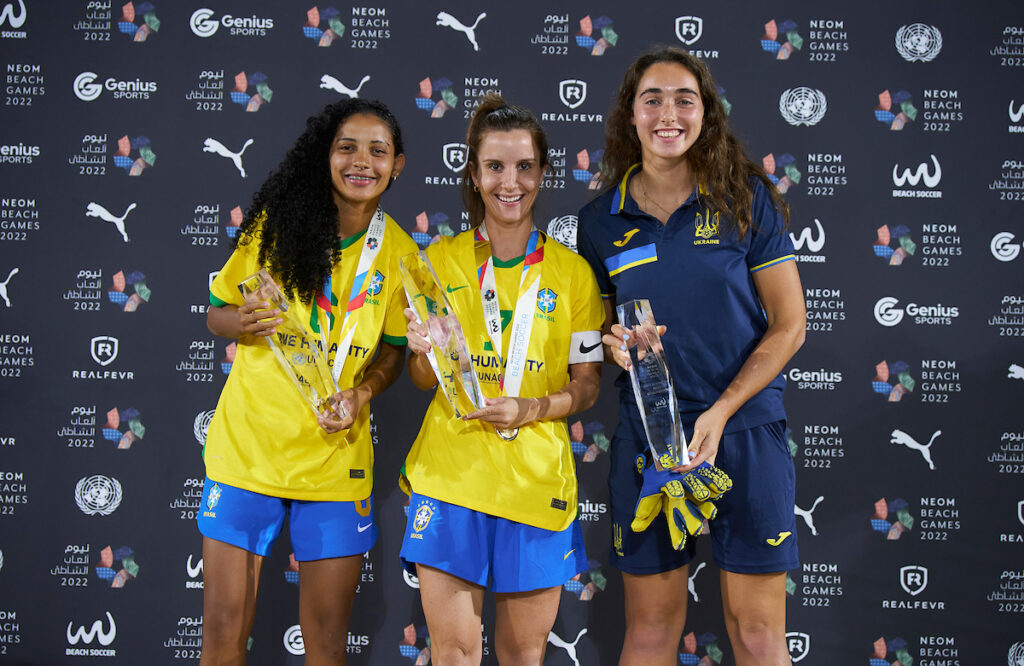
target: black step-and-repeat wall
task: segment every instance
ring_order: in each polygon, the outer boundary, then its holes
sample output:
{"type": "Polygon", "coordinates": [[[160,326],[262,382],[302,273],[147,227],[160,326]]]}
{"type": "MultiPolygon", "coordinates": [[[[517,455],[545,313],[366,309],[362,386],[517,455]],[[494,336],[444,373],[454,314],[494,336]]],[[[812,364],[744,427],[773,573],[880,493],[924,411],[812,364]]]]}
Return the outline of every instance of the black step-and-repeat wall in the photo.
{"type": "MultiPolygon", "coordinates": [[[[466,122],[480,96],[495,90],[535,111],[550,135],[552,166],[535,221],[559,241],[573,245],[577,209],[593,195],[610,101],[628,63],[652,42],[683,45],[707,60],[730,107],[732,124],[787,198],[808,310],[807,343],[786,369],[791,449],[799,472],[796,507],[802,567],[789,573],[787,631],[794,663],[959,666],[1024,663],[1024,256],[1024,15],[1019,2],[846,4],[838,3],[575,3],[555,10],[549,2],[285,3],[256,0],[213,3],[5,0],[0,5],[0,391],[0,661],[39,664],[194,664],[201,646],[203,580],[200,537],[194,523],[204,479],[199,447],[236,348],[205,329],[208,281],[228,256],[242,209],[317,108],[347,95],[380,98],[397,113],[407,136],[407,168],[382,203],[419,243],[466,228],[457,193],[466,122]]],[[[407,508],[394,480],[428,400],[404,378],[375,402],[376,499],[382,538],[366,559],[348,640],[350,664],[427,664],[430,644],[414,579],[403,576],[397,558],[407,508]]],[[[611,528],[605,479],[616,404],[608,369],[598,407],[570,420],[590,569],[565,585],[546,664],[615,664],[623,633],[621,580],[607,564],[611,528]]],[[[285,534],[265,564],[249,662],[301,664],[297,575],[285,534]]],[[[721,614],[716,569],[705,542],[691,571],[690,608],[679,664],[733,664],[721,614]]],[[[493,610],[486,611],[482,630],[486,663],[493,663],[493,610]]]]}

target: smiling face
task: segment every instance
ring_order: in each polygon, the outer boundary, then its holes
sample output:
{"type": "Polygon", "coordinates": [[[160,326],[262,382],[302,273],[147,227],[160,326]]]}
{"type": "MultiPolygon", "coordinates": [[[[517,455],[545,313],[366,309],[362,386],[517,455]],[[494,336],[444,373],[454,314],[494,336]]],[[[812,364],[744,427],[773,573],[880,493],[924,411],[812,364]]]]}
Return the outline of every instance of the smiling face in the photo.
{"type": "Polygon", "coordinates": [[[397,177],[404,165],[404,155],[395,155],[392,131],[386,122],[372,114],[356,114],[345,119],[339,126],[331,146],[329,159],[334,200],[338,207],[376,202],[387,187],[393,177],[397,177]]]}
{"type": "Polygon", "coordinates": [[[523,223],[532,225],[532,210],[543,176],[543,168],[530,131],[525,128],[506,131],[489,131],[482,136],[477,153],[477,161],[472,170],[473,183],[478,189],[485,208],[484,219],[487,222],[516,227],[523,223]]]}
{"type": "Polygon", "coordinates": [[[643,73],[634,96],[632,121],[640,141],[643,161],[660,158],[670,159],[682,157],[696,141],[701,131],[704,113],[704,107],[696,77],[683,65],[673,62],[659,62],[652,65],[643,73]]]}

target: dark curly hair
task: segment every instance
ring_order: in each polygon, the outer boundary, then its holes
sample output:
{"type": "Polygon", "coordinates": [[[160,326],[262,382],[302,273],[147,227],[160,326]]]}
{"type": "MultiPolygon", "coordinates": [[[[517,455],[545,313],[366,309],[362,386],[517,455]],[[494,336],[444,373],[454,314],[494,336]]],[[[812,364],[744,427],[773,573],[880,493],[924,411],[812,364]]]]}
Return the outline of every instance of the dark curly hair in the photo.
{"type": "Polygon", "coordinates": [[[542,169],[548,165],[548,144],[545,132],[533,114],[523,107],[509,104],[499,95],[492,93],[482,98],[474,113],[467,131],[466,144],[468,148],[467,162],[463,172],[462,197],[472,227],[480,224],[484,218],[485,208],[481,195],[475,188],[471,175],[477,166],[479,147],[485,133],[493,131],[504,132],[521,129],[529,131],[538,155],[539,164],[542,169]]]}
{"type": "Polygon", "coordinates": [[[697,80],[704,113],[700,135],[686,153],[686,158],[698,182],[710,190],[707,203],[715,210],[727,212],[736,223],[741,240],[751,226],[751,210],[753,194],[749,179],[753,177],[763,182],[788,226],[789,208],[766,175],[761,165],[747,158],[739,141],[730,130],[726,112],[710,72],[705,63],[682,48],[667,46],[654,46],[635,60],[627,70],[606,126],[606,143],[601,178],[607,190],[616,187],[632,165],[642,161],[641,145],[633,121],[633,104],[641,78],[650,66],[663,62],[676,63],[686,68],[697,80]]]}
{"type": "Polygon", "coordinates": [[[259,264],[268,268],[277,277],[286,293],[297,295],[304,302],[311,301],[342,256],[337,242],[338,210],[332,198],[333,187],[329,163],[331,147],[339,126],[352,115],[367,114],[380,118],[391,130],[395,157],[404,153],[401,131],[396,118],[384,104],[378,101],[353,98],[329,104],[319,114],[308,118],[305,130],[298,138],[283,160],[257,191],[246,213],[236,240],[236,246],[259,242],[259,264]]]}

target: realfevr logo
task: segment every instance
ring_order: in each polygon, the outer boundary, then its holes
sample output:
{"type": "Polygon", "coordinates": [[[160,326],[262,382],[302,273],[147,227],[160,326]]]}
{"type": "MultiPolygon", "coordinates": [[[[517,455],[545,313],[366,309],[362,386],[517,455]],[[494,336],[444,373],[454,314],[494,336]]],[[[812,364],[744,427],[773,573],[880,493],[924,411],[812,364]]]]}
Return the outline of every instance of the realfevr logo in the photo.
{"type": "Polygon", "coordinates": [[[80,479],[77,483],[75,489],[75,501],[81,511],[87,515],[98,515],[107,516],[114,512],[119,506],[122,500],[122,488],[120,482],[115,478],[102,475],[93,475],[80,479]]]}
{"type": "Polygon", "coordinates": [[[893,327],[897,325],[904,319],[904,315],[912,317],[915,324],[924,325],[950,325],[959,315],[959,308],[955,306],[945,306],[940,303],[933,306],[926,306],[909,302],[905,308],[898,308],[899,300],[890,296],[886,296],[879,299],[874,306],[874,315],[877,322],[885,327],[893,327]]]}
{"type": "Polygon", "coordinates": [[[907,641],[899,637],[895,637],[889,640],[883,637],[879,637],[873,644],[873,652],[869,660],[869,666],[891,666],[897,663],[904,665],[913,664],[913,658],[907,649],[908,645],[907,641]],[[890,652],[896,657],[896,661],[891,662],[887,659],[890,652]]]}
{"type": "Polygon", "coordinates": [[[96,100],[104,90],[110,91],[115,99],[132,100],[150,100],[150,94],[157,92],[158,88],[156,81],[145,81],[138,79],[131,81],[121,81],[113,77],[108,77],[101,83],[96,82],[99,76],[96,72],[85,71],[79,74],[74,80],[73,89],[76,96],[80,99],[87,102],[96,100]]]}
{"type": "Polygon", "coordinates": [[[785,636],[788,651],[792,662],[797,663],[801,661],[809,655],[811,643],[811,636],[803,632],[787,632],[785,636]]]}
{"type": "Polygon", "coordinates": [[[900,584],[904,591],[913,596],[920,594],[927,587],[928,581],[928,568],[918,565],[907,565],[900,568],[900,584]]]}
{"type": "Polygon", "coordinates": [[[918,112],[912,102],[912,95],[905,90],[900,90],[893,94],[887,89],[878,94],[878,105],[874,110],[875,120],[887,126],[890,130],[897,131],[902,130],[908,123],[915,120],[918,112]]]}
{"type": "Polygon", "coordinates": [[[613,28],[613,22],[608,16],[602,16],[594,20],[588,15],[579,20],[580,29],[575,38],[577,45],[587,51],[593,56],[602,56],[607,49],[616,45],[618,37],[613,28]]]}
{"type": "Polygon", "coordinates": [[[567,79],[561,81],[559,85],[559,98],[564,105],[573,110],[583,104],[587,97],[588,87],[587,82],[579,79],[567,79]]]}
{"type": "Polygon", "coordinates": [[[463,143],[447,143],[442,148],[442,158],[443,162],[447,168],[456,173],[461,173],[466,167],[468,160],[468,146],[463,143]]]}
{"type": "Polygon", "coordinates": [[[119,349],[119,339],[111,336],[94,336],[90,342],[90,354],[94,361],[102,366],[106,366],[113,362],[117,357],[119,349]]]}
{"type": "Polygon", "coordinates": [[[415,103],[418,108],[429,113],[431,118],[441,118],[448,111],[456,107],[458,98],[453,91],[453,84],[451,80],[443,76],[436,79],[424,78],[419,83],[419,91],[415,99],[415,103]],[[434,100],[435,95],[439,95],[439,99],[434,100]]]}
{"type": "Polygon", "coordinates": [[[160,27],[160,22],[155,13],[155,9],[152,3],[148,2],[138,3],[128,2],[122,6],[122,16],[118,23],[118,28],[121,33],[130,36],[134,42],[143,42],[152,34],[158,31],[160,27]],[[137,21],[141,18],[142,23],[137,25],[137,21]]]}
{"type": "Polygon", "coordinates": [[[697,42],[702,36],[703,21],[701,17],[695,16],[680,16],[675,19],[675,33],[678,39],[684,44],[689,46],[697,42]]]}
{"type": "Polygon", "coordinates": [[[306,22],[302,27],[303,35],[316,42],[319,47],[329,47],[335,39],[340,39],[344,34],[346,27],[340,20],[340,11],[332,6],[328,7],[321,11],[315,6],[307,11],[306,22]]]}
{"type": "Polygon", "coordinates": [[[923,62],[929,62],[937,56],[942,49],[942,36],[938,28],[921,23],[915,23],[902,26],[897,32],[895,38],[895,46],[900,55],[906,60],[910,62],[918,61],[923,62]]]}
{"type": "Polygon", "coordinates": [[[243,71],[235,75],[235,88],[230,93],[231,100],[235,103],[245,107],[246,112],[257,112],[262,105],[271,102],[273,93],[268,83],[268,78],[263,72],[255,72],[249,76],[243,71]],[[250,95],[249,87],[255,87],[256,92],[250,95]]]}
{"type": "Polygon", "coordinates": [[[803,39],[797,31],[797,24],[792,20],[788,19],[778,23],[773,19],[765,24],[765,32],[760,41],[761,47],[763,51],[773,54],[776,60],[787,60],[796,51],[802,49],[803,39]]]}
{"type": "Polygon", "coordinates": [[[996,233],[990,243],[990,250],[993,256],[998,260],[1002,262],[1010,262],[1017,258],[1021,249],[1021,244],[1013,242],[1015,238],[1014,234],[1005,231],[996,233]]]}
{"type": "Polygon", "coordinates": [[[769,180],[773,183],[780,194],[784,194],[794,185],[798,184],[803,176],[795,164],[795,157],[787,152],[777,157],[772,152],[762,158],[762,165],[769,180]],[[778,169],[782,169],[783,173],[781,177],[775,173],[778,169]]]}
{"type": "Polygon", "coordinates": [[[273,19],[254,16],[248,17],[237,17],[227,14],[219,19],[214,18],[215,12],[208,8],[199,8],[194,11],[190,18],[190,28],[195,35],[201,38],[208,38],[213,36],[221,26],[225,27],[231,36],[266,36],[268,30],[274,27],[273,19]]]}
{"type": "Polygon", "coordinates": [[[785,90],[780,96],[779,103],[779,109],[782,116],[789,124],[796,126],[803,125],[810,126],[815,125],[823,119],[827,109],[827,101],[823,91],[807,87],[799,87],[785,90]]]}

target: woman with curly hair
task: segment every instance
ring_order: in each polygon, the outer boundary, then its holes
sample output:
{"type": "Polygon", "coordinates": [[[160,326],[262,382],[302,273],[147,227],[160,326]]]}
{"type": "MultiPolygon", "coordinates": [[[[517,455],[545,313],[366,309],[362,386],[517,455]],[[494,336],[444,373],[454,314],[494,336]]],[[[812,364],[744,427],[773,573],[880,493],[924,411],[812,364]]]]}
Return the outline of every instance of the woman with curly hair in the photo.
{"type": "MultiPolygon", "coordinates": [[[[717,517],[710,522],[714,559],[718,562],[725,619],[737,664],[789,664],[785,640],[785,571],[798,566],[794,516],[794,470],[785,434],[782,369],[804,341],[805,311],[791,239],[784,233],[789,211],[760,166],[748,159],[727,125],[726,114],[707,66],[687,52],[674,47],[655,47],[635,60],[627,71],[606,128],[604,193],[580,211],[578,247],[596,273],[605,303],[605,360],[629,369],[629,333],[613,322],[615,304],[638,298],[650,299],[658,324],[667,326],[662,338],[692,459],[674,470],[684,474],[709,461],[733,478],[733,489],[716,500],[717,517]]],[[[621,414],[612,447],[610,490],[614,536],[612,561],[623,573],[627,626],[620,664],[674,664],[685,621],[688,573],[694,542],[660,518],[639,534],[630,528],[646,474],[650,474],[645,431],[626,373],[619,378],[621,414]]],[[[702,516],[691,522],[698,533],[702,516]]]]}
{"type": "Polygon", "coordinates": [[[404,165],[402,138],[395,116],[380,102],[355,99],[333,103],[308,121],[304,132],[256,194],[239,232],[234,252],[211,285],[207,327],[218,336],[237,339],[237,355],[209,428],[204,453],[207,475],[198,523],[203,538],[204,584],[203,665],[244,663],[247,639],[252,626],[261,567],[287,516],[300,580],[300,618],[307,664],[344,664],[349,619],[364,554],[376,543],[377,531],[372,512],[372,452],[368,402],[397,379],[405,358],[405,300],[397,268],[399,258],[417,249],[407,234],[377,206],[382,194],[399,175],[404,165]],[[336,407],[315,417],[270,349],[268,337],[280,345],[287,357],[306,356],[295,336],[276,335],[281,313],[266,302],[242,299],[237,284],[264,267],[283,288],[311,339],[318,342],[344,391],[332,396],[336,407]]]}
{"type": "MultiPolygon", "coordinates": [[[[529,110],[506,103],[499,95],[487,95],[476,109],[468,131],[463,197],[473,227],[426,250],[458,316],[485,399],[476,411],[459,417],[440,388],[436,393],[404,466],[406,489],[411,488],[408,520],[401,555],[417,571],[434,663],[447,666],[481,663],[481,612],[486,589],[491,588],[496,596],[495,653],[500,664],[541,664],[558,608],[562,584],[588,568],[578,517],[577,480],[565,417],[590,407],[598,395],[602,357],[600,335],[603,312],[592,272],[580,257],[534,228],[534,206],[547,164],[547,140],[541,127],[529,110]]],[[[424,326],[407,309],[411,380],[424,391],[438,384],[427,355],[431,348],[424,326]]]]}

